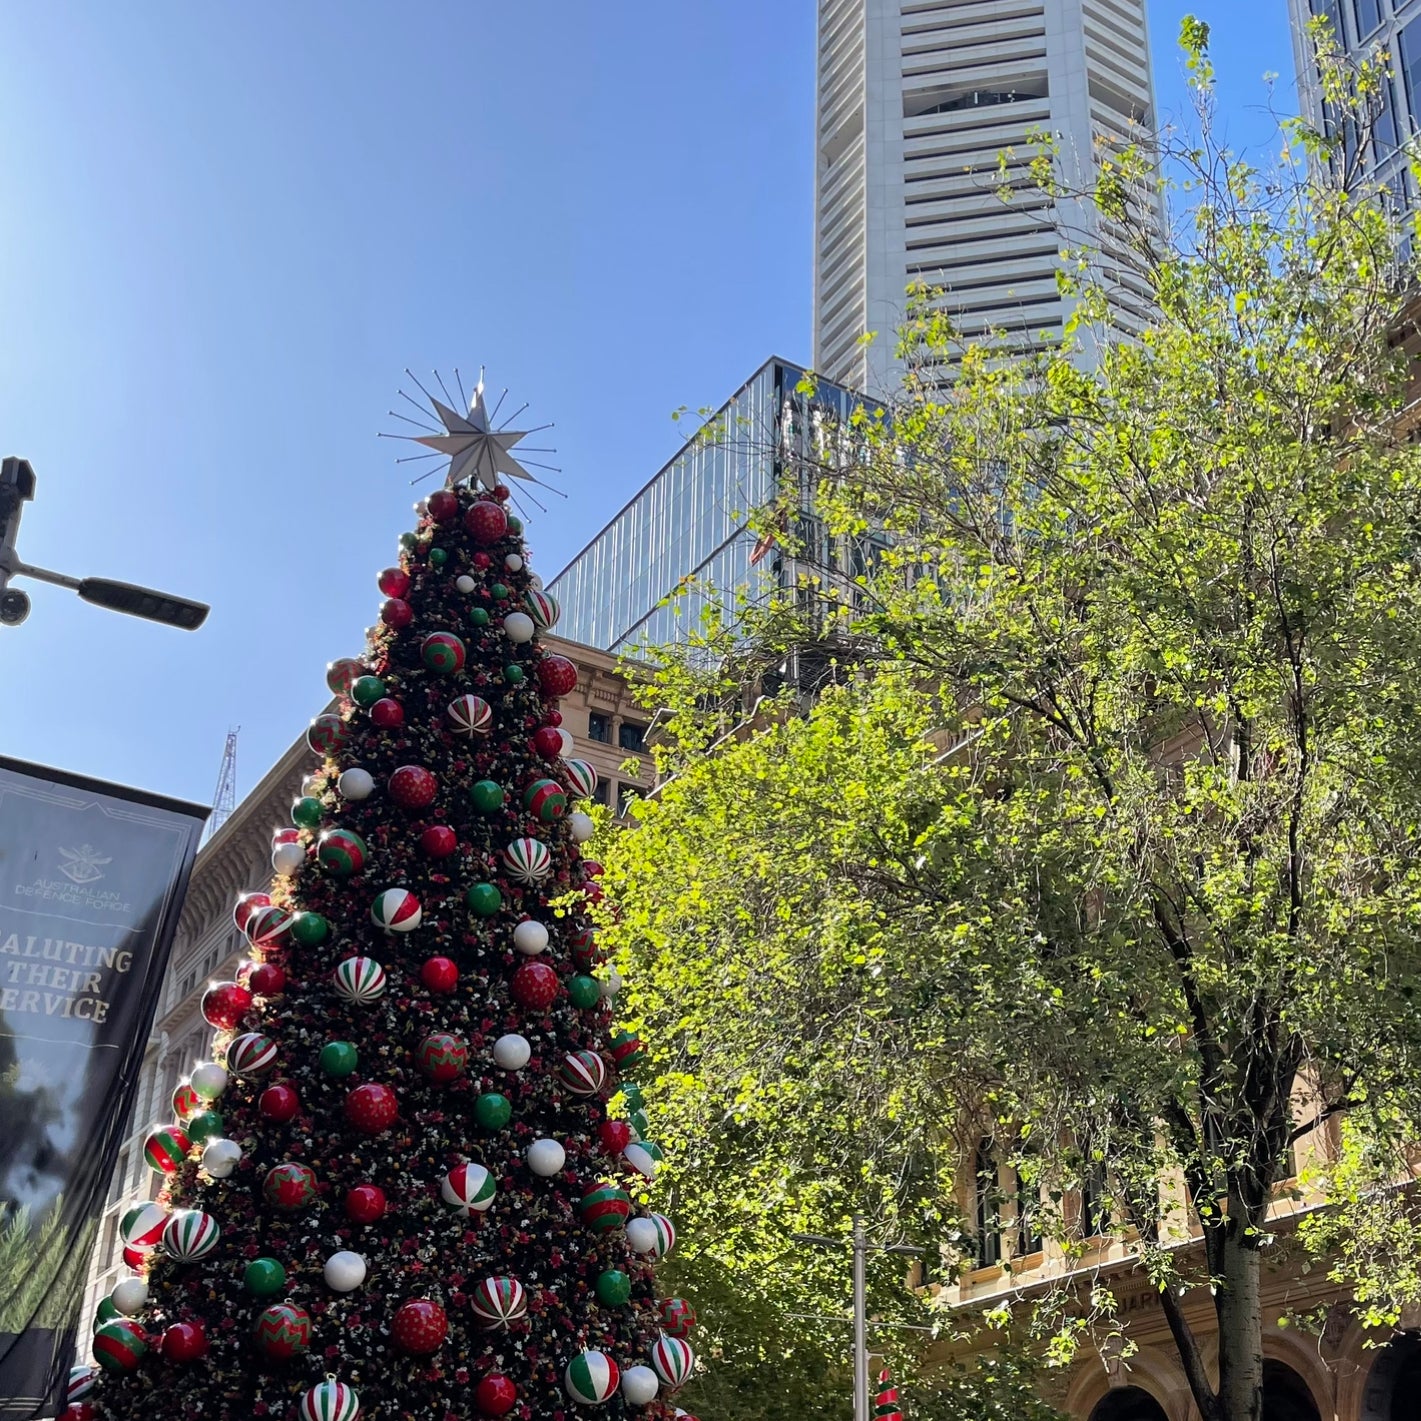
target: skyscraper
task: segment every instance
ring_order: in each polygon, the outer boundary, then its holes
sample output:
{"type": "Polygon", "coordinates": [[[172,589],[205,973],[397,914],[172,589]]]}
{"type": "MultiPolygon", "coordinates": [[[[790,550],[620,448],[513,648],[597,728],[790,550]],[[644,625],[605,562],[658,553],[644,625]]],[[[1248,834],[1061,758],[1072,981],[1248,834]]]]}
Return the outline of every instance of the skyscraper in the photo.
{"type": "MultiPolygon", "coordinates": [[[[1055,284],[1062,239],[1026,171],[1037,129],[1058,135],[1064,160],[1085,172],[1096,149],[1152,129],[1154,112],[1144,0],[819,0],[813,365],[825,378],[877,395],[896,383],[893,350],[910,283],[946,288],[947,304],[965,335],[1003,330],[1016,348],[1032,349],[1060,333],[1069,308],[1055,284]],[[997,194],[1004,180],[1017,191],[1009,204],[997,194]],[[859,340],[866,330],[878,333],[870,346],[859,340]],[[998,158],[1010,149],[1004,174],[998,158]]],[[[1110,231],[1096,233],[1108,259],[1117,312],[1127,324],[1147,319],[1147,293],[1110,231]]]]}

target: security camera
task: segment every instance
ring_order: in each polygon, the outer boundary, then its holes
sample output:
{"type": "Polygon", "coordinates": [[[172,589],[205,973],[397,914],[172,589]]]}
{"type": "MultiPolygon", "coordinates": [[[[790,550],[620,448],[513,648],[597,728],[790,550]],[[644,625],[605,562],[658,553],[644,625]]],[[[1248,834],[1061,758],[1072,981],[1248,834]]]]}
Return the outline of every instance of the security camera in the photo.
{"type": "Polygon", "coordinates": [[[0,595],[0,624],[7,626],[18,626],[26,620],[31,611],[31,598],[23,591],[16,588],[6,588],[0,595]]]}

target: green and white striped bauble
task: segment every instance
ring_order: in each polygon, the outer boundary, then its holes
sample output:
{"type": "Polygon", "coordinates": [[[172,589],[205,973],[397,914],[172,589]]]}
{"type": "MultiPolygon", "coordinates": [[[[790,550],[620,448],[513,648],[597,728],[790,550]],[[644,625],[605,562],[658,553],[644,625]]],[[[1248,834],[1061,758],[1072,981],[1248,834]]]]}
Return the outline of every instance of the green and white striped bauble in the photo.
{"type": "Polygon", "coordinates": [[[502,852],[502,859],[511,876],[523,885],[532,885],[548,875],[552,867],[551,853],[547,846],[540,841],[530,837],[520,837],[508,845],[502,852]]]}
{"type": "Polygon", "coordinates": [[[479,1163],[467,1162],[455,1166],[447,1173],[441,1185],[441,1196],[446,1203],[464,1217],[486,1212],[490,1208],[496,1193],[496,1185],[489,1171],[479,1163]]]}
{"type": "Polygon", "coordinates": [[[419,899],[409,890],[399,886],[381,891],[372,901],[370,915],[375,925],[390,933],[407,933],[417,928],[421,922],[422,911],[419,899]]]}
{"type": "Polygon", "coordinates": [[[595,769],[589,762],[579,759],[567,759],[563,761],[562,774],[571,799],[589,799],[595,791],[598,779],[595,769]]]}
{"type": "Polygon", "coordinates": [[[162,1242],[163,1250],[177,1262],[192,1262],[203,1258],[215,1248],[220,1235],[219,1225],[212,1216],[200,1210],[183,1210],[172,1215],[164,1228],[162,1242]]]}
{"type": "Polygon", "coordinates": [[[382,966],[372,958],[360,956],[343,959],[334,970],[333,977],[337,992],[349,1001],[364,1004],[378,999],[386,989],[386,975],[382,966]]]}
{"type": "Polygon", "coordinates": [[[303,1394],[300,1405],[300,1421],[358,1421],[360,1406],[358,1395],[353,1388],[329,1376],[326,1380],[311,1388],[303,1394]]]}
{"type": "Polygon", "coordinates": [[[679,1389],[689,1378],[694,1366],[694,1355],[691,1348],[683,1339],[663,1334],[651,1349],[650,1359],[652,1367],[662,1384],[669,1390],[679,1389]]]}
{"type": "Polygon", "coordinates": [[[476,1287],[471,1298],[471,1311],[485,1329],[502,1329],[526,1315],[527,1305],[526,1293],[520,1282],[512,1277],[498,1276],[483,1279],[476,1287]]]}
{"type": "Polygon", "coordinates": [[[226,1061],[228,1069],[239,1076],[254,1077],[268,1074],[276,1064],[277,1050],[274,1042],[262,1033],[250,1032],[236,1036],[229,1044],[226,1050],[226,1061]]]}
{"type": "Polygon", "coordinates": [[[565,1384],[568,1394],[579,1403],[593,1405],[605,1403],[616,1391],[619,1383],[619,1371],[615,1362],[604,1351],[588,1349],[575,1356],[565,1369],[565,1384]]]}
{"type": "Polygon", "coordinates": [[[536,627],[543,630],[549,629],[557,623],[560,615],[560,605],[557,598],[542,589],[531,589],[524,595],[524,609],[533,621],[536,627]]]}

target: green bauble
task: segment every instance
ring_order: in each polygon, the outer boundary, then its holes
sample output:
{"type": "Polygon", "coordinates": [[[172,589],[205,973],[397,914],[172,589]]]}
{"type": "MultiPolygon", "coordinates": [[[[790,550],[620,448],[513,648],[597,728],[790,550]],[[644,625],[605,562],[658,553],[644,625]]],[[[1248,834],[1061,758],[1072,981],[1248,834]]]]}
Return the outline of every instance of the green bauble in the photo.
{"type": "Polygon", "coordinates": [[[487,1092],[479,1096],[475,1102],[474,1113],[477,1123],[483,1128],[489,1130],[498,1130],[504,1128],[509,1123],[512,1113],[511,1103],[504,1095],[494,1092],[487,1092]]]}
{"type": "Polygon", "coordinates": [[[384,681],[374,675],[364,675],[355,679],[350,688],[350,696],[359,706],[368,708],[386,695],[386,687],[384,681]]]}
{"type": "Polygon", "coordinates": [[[569,996],[574,1006],[581,1008],[590,1008],[596,1006],[601,996],[599,983],[591,976],[579,974],[573,977],[569,984],[569,996]]]}
{"type": "Polygon", "coordinates": [[[631,1294],[631,1281],[628,1275],[620,1270],[609,1269],[604,1271],[598,1276],[595,1288],[598,1299],[607,1306],[622,1306],[629,1301],[631,1294]]]}
{"type": "Polygon", "coordinates": [[[304,911],[297,914],[293,920],[290,929],[291,937],[302,946],[319,946],[329,937],[330,925],[326,918],[316,912],[304,911]]]}
{"type": "Polygon", "coordinates": [[[482,813],[491,813],[502,807],[505,799],[505,793],[501,785],[491,780],[482,780],[475,783],[470,790],[470,798],[475,809],[482,813]]]}
{"type": "Polygon", "coordinates": [[[441,568],[446,564],[448,556],[447,550],[436,547],[430,550],[428,560],[431,566],[437,569],[441,568]]]}
{"type": "Polygon", "coordinates": [[[641,1108],[644,1104],[644,1097],[640,1086],[634,1081],[622,1080],[620,1084],[620,1091],[629,1109],[636,1110],[641,1108]]]}
{"type": "Polygon", "coordinates": [[[476,606],[470,609],[469,618],[471,625],[478,627],[488,626],[490,619],[490,613],[484,608],[476,606]]]}
{"type": "Polygon", "coordinates": [[[502,905],[502,894],[495,884],[483,882],[471,885],[466,894],[466,904],[477,916],[488,917],[498,912],[502,905]]]}
{"type": "Polygon", "coordinates": [[[491,585],[490,591],[493,598],[498,601],[506,600],[510,595],[510,590],[508,586],[500,582],[497,582],[491,585]]]}
{"type": "Polygon", "coordinates": [[[314,828],[320,825],[324,816],[324,809],[320,801],[313,797],[307,796],[299,799],[292,805],[291,816],[293,823],[302,828],[314,828]]]}
{"type": "Polygon", "coordinates": [[[525,679],[525,673],[522,667],[514,663],[505,667],[503,673],[506,682],[511,685],[521,684],[525,679]]]}
{"type": "Polygon", "coordinates": [[[649,1120],[644,1110],[637,1109],[630,1112],[628,1122],[639,1137],[644,1136],[649,1129],[649,1120]]]}
{"type": "Polygon", "coordinates": [[[339,1078],[349,1076],[356,1070],[358,1063],[358,1051],[353,1043],[346,1041],[330,1041],[322,1048],[319,1058],[320,1068],[326,1075],[339,1078]]]}
{"type": "Polygon", "coordinates": [[[191,1116],[187,1121],[184,1127],[191,1140],[197,1143],[204,1143],[211,1139],[220,1137],[224,1129],[224,1120],[219,1112],[212,1110],[204,1110],[191,1116]]]}
{"type": "Polygon", "coordinates": [[[399,535],[399,545],[402,549],[409,550],[413,550],[417,546],[418,540],[417,535],[412,532],[406,532],[399,535]]]}
{"type": "Polygon", "coordinates": [[[520,534],[523,530],[523,525],[521,520],[518,516],[510,514],[507,519],[507,525],[509,533],[516,534],[520,534]]]}
{"type": "Polygon", "coordinates": [[[121,1316],[111,1297],[107,1295],[100,1300],[92,1326],[95,1332],[106,1323],[121,1316]]]}
{"type": "Polygon", "coordinates": [[[286,1271],[281,1263],[271,1257],[259,1257],[248,1263],[244,1272],[243,1283],[247,1292],[259,1297],[271,1296],[284,1288],[286,1281],[286,1271]]]}

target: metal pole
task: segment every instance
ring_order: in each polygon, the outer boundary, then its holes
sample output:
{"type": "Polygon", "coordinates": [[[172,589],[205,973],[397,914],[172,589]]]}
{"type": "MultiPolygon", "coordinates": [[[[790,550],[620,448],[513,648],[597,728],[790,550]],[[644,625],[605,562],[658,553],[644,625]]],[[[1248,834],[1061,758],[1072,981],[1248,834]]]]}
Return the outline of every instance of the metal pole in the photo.
{"type": "Polygon", "coordinates": [[[866,1248],[862,1215],[855,1214],[853,1218],[853,1298],[854,1354],[853,1359],[854,1421],[869,1421],[869,1405],[865,1263],[866,1248]]]}

